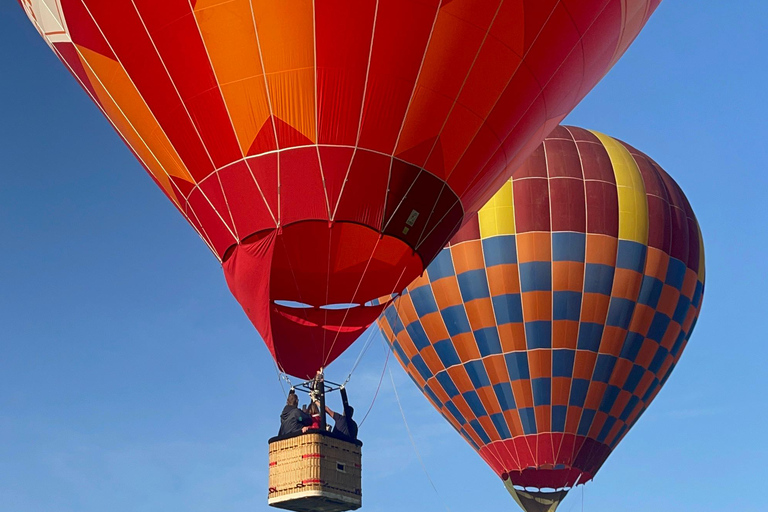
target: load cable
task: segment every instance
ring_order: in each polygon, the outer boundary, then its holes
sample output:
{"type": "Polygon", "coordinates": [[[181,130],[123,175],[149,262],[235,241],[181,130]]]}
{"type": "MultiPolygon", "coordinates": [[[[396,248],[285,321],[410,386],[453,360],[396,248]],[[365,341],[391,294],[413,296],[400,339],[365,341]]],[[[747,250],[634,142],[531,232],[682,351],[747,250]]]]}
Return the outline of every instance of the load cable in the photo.
{"type": "Polygon", "coordinates": [[[406,419],[404,412],[395,383],[390,366],[389,371],[390,378],[396,399],[410,440],[420,464],[431,486],[447,511],[450,512],[450,509],[432,480],[419,452],[413,436],[406,419]]]}

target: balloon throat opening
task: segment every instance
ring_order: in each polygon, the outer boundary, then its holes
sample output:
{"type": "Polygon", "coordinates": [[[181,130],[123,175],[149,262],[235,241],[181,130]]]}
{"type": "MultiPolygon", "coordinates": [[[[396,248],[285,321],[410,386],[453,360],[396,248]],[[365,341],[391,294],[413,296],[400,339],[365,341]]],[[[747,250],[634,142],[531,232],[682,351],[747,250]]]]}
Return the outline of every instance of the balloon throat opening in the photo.
{"type": "Polygon", "coordinates": [[[556,489],[552,488],[539,488],[525,487],[514,485],[508,475],[504,474],[502,477],[505,487],[516,502],[525,512],[555,512],[570,490],[570,487],[556,489]]]}

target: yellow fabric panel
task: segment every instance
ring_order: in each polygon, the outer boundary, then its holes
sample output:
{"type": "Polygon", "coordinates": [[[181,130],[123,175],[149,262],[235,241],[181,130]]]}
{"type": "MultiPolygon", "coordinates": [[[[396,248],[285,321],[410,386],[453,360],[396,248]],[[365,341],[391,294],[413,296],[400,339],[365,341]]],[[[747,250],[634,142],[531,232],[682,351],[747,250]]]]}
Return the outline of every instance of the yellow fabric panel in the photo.
{"type": "Polygon", "coordinates": [[[266,72],[273,114],[314,142],[316,138],[314,18],[313,0],[276,1],[272,0],[252,0],[252,4],[264,66],[266,72]]]}
{"type": "Polygon", "coordinates": [[[100,103],[120,134],[141,159],[171,198],[176,198],[170,184],[169,175],[194,183],[195,182],[160,126],[126,73],[118,62],[81,46],[77,46],[81,61],[100,103]]]}
{"type": "Polygon", "coordinates": [[[699,238],[699,260],[698,279],[703,285],[705,282],[705,250],[704,245],[703,238],[700,226],[697,221],[697,227],[699,238]]]}
{"type": "Polygon", "coordinates": [[[270,115],[265,83],[254,21],[249,0],[206,0],[197,2],[195,6],[195,16],[218,81],[242,151],[246,153],[260,130],[270,115]]]}
{"type": "Polygon", "coordinates": [[[647,198],[643,179],[638,166],[628,150],[620,143],[614,139],[603,134],[593,131],[605,148],[610,158],[616,180],[619,209],[619,239],[635,241],[644,244],[648,243],[649,224],[647,198]]]}
{"type": "Polygon", "coordinates": [[[478,212],[478,217],[481,239],[499,235],[511,235],[515,234],[514,206],[512,181],[510,178],[498,191],[478,212]]]}

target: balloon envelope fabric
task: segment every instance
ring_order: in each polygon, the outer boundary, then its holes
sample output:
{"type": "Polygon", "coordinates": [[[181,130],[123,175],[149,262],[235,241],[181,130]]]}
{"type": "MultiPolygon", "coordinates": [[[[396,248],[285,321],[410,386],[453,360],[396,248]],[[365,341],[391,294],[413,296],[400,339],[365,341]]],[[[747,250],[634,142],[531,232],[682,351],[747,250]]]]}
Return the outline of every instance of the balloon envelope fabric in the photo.
{"type": "Polygon", "coordinates": [[[700,310],[704,285],[704,255],[699,228],[689,203],[678,186],[650,157],[608,136],[574,127],[558,127],[455,237],[426,270],[381,316],[378,324],[403,367],[437,409],[508,485],[560,489],[589,481],[660,390],[674,368],[690,336],[700,310]]]}
{"type": "Polygon", "coordinates": [[[403,287],[422,272],[471,212],[490,198],[484,194],[495,179],[497,189],[511,160],[532,151],[624,53],[660,0],[111,0],[18,0],[40,32],[106,116],[152,177],[223,264],[228,284],[284,371],[306,377],[335,357],[374,321],[384,306],[366,303],[403,287]]]}

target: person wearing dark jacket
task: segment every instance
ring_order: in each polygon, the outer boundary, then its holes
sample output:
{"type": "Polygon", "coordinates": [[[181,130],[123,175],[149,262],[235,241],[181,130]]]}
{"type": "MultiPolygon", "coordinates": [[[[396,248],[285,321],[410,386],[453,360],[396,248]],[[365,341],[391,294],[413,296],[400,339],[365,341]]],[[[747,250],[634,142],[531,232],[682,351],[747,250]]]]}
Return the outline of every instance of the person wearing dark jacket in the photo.
{"type": "Polygon", "coordinates": [[[334,420],[335,424],[333,429],[333,433],[340,434],[353,440],[357,440],[358,430],[358,425],[352,418],[354,410],[352,406],[346,405],[344,415],[335,412],[326,405],[326,411],[334,420]]]}
{"type": "Polygon", "coordinates": [[[312,426],[312,420],[311,416],[301,411],[298,407],[299,400],[297,395],[292,390],[287,397],[287,402],[280,416],[281,422],[278,436],[285,436],[300,433],[306,431],[307,427],[312,426]]]}

